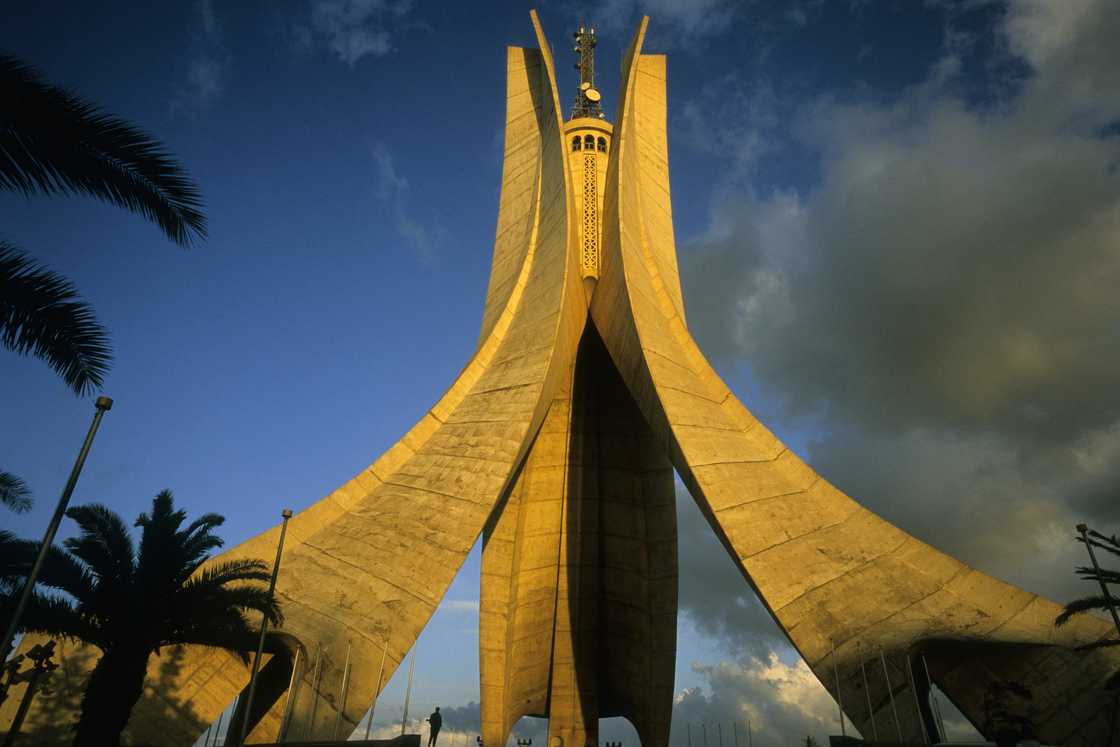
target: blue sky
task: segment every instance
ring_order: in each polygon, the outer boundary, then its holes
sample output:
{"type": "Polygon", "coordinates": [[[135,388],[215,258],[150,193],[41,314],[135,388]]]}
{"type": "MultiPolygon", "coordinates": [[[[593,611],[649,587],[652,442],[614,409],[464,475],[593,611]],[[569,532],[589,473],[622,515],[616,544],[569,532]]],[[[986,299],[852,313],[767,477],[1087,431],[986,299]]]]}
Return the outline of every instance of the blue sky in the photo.
{"type": "MultiPolygon", "coordinates": [[[[598,74],[608,117],[617,104],[618,61],[642,11],[652,16],[647,50],[669,53],[670,169],[685,296],[692,331],[737,394],[825,475],[904,528],[990,572],[1064,600],[1081,590],[1068,570],[1078,559],[1068,529],[1079,520],[1116,530],[1120,404],[1114,385],[1120,312],[1112,294],[1120,270],[1119,73],[1117,6],[1105,0],[1050,4],[1025,0],[770,2],[602,0],[537,6],[558,57],[562,104],[575,90],[567,36],[582,18],[599,25],[598,74]]],[[[158,135],[197,181],[205,198],[210,238],[185,252],[137,217],[89,200],[0,195],[3,236],[76,284],[112,334],[116,359],[104,391],[114,399],[73,502],[103,502],[132,518],[164,487],[192,512],[219,511],[231,545],[275,522],[282,507],[304,508],[364,467],[407,430],[453,379],[477,340],[496,218],[503,122],[505,45],[533,45],[527,4],[336,0],[265,3],[208,1],[143,5],[22,5],[6,14],[0,48],[40,68],[45,77],[158,135]]],[[[750,712],[773,739],[837,730],[826,694],[813,684],[684,499],[681,503],[682,579],[715,579],[703,588],[682,588],[678,662],[679,718],[727,722],[750,712]]],[[[29,537],[41,533],[93,412],[38,361],[0,352],[5,409],[0,467],[25,477],[37,496],[31,514],[3,516],[5,526],[29,537]]],[[[414,714],[477,702],[477,550],[419,642],[414,714]]],[[[382,701],[388,717],[401,702],[396,682],[382,701]]]]}

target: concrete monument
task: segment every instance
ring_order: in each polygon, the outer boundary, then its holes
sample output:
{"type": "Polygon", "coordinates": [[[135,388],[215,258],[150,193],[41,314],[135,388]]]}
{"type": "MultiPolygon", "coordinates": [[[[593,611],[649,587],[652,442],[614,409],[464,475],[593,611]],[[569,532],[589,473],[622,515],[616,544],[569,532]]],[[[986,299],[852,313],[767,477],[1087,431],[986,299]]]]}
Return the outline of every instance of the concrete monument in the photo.
{"type": "MultiPolygon", "coordinates": [[[[491,274],[477,350],[450,388],[397,444],[339,489],[291,519],[279,591],[286,617],[283,633],[295,657],[294,688],[286,697],[293,656],[274,655],[248,741],[342,736],[352,730],[426,625],[470,549],[483,538],[480,655],[484,744],[504,745],[513,724],[525,714],[549,718],[549,747],[594,745],[602,716],[628,717],[647,747],[667,745],[673,693],[677,598],[674,468],[755,593],[862,734],[922,741],[938,729],[928,696],[930,679],[976,724],[983,728],[985,698],[1007,681],[1029,687],[1036,731],[1043,742],[1097,747],[1104,744],[1115,704],[1103,683],[1120,668],[1120,649],[1077,650],[1111,635],[1109,625],[1088,615],[1055,629],[1058,605],[965,566],[876,516],[823,479],[768,431],[719,379],[689,334],[677,268],[668,169],[665,56],[642,52],[647,20],[643,20],[623,62],[621,95],[614,123],[603,118],[594,78],[592,29],[577,33],[581,80],[571,118],[565,118],[555,80],[553,55],[533,13],[538,49],[508,48],[503,178],[491,274]],[[341,677],[348,651],[356,663],[347,688],[341,677]]],[[[150,692],[128,727],[133,740],[175,745],[188,708],[205,721],[215,718],[248,681],[243,664],[224,652],[189,650],[169,682],[153,661],[150,692]]],[[[271,557],[278,527],[224,555],[271,557]]]]}

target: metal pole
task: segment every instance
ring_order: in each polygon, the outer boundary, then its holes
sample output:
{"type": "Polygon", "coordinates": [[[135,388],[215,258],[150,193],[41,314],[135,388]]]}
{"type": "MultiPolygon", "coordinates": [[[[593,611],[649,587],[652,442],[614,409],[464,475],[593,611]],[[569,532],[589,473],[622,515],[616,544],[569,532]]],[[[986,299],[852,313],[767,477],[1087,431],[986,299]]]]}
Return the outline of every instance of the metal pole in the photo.
{"type": "Polygon", "coordinates": [[[208,727],[204,735],[203,747],[210,747],[210,738],[213,726],[212,722],[208,727]]]}
{"type": "Polygon", "coordinates": [[[410,663],[405,697],[401,730],[401,736],[404,736],[408,717],[408,713],[415,661],[416,656],[414,649],[410,654],[410,663]]]}
{"type": "Polygon", "coordinates": [[[834,641],[830,638],[830,642],[832,649],[832,657],[834,668],[834,675],[836,687],[836,695],[839,715],[840,719],[841,735],[846,736],[845,720],[843,711],[840,682],[838,667],[837,653],[834,641]]]}
{"type": "Polygon", "coordinates": [[[738,739],[737,722],[733,722],[732,727],[733,725],[733,731],[734,747],[739,747],[738,739]]]}
{"type": "Polygon", "coordinates": [[[348,642],[348,646],[344,669],[342,686],[340,696],[340,703],[337,712],[335,728],[332,737],[337,740],[338,738],[338,731],[341,725],[344,711],[346,706],[351,668],[352,643],[348,642]]]}
{"type": "Polygon", "coordinates": [[[859,646],[858,651],[860,662],[863,682],[873,733],[875,741],[878,741],[878,736],[877,725],[875,719],[875,714],[872,705],[864,658],[862,656],[862,649],[861,644],[856,644],[859,646]]]}
{"type": "Polygon", "coordinates": [[[903,741],[902,732],[894,697],[893,690],[891,686],[884,652],[882,647],[880,647],[880,653],[882,666],[889,696],[899,742],[903,741]]]}
{"type": "Polygon", "coordinates": [[[933,690],[933,685],[925,655],[922,654],[923,667],[925,671],[932,707],[938,728],[938,740],[944,740],[946,735],[943,722],[940,711],[938,700],[933,690]]]}
{"type": "MultiPolygon", "coordinates": [[[[9,622],[0,650],[0,656],[7,659],[21,620],[47,554],[51,548],[59,526],[64,515],[103,416],[113,406],[113,399],[101,395],[95,402],[96,412],[79,453],[44,536],[38,554],[24,585],[14,612],[9,622]]],[[[0,703],[5,698],[0,697],[0,703]]]]}
{"type": "Polygon", "coordinates": [[[704,747],[708,747],[707,738],[706,728],[706,724],[702,723],[703,743],[704,747]]]}
{"type": "Polygon", "coordinates": [[[365,740],[369,740],[370,731],[372,723],[377,700],[381,688],[387,652],[389,643],[388,638],[386,638],[381,659],[377,681],[369,713],[365,734],[365,740]]]}
{"type": "Polygon", "coordinates": [[[939,726],[939,743],[947,738],[946,732],[944,727],[944,723],[938,699],[934,696],[932,703],[936,720],[939,726]]]}
{"type": "Polygon", "coordinates": [[[917,720],[921,733],[923,744],[929,744],[929,738],[920,703],[916,689],[916,683],[912,668],[912,663],[910,655],[906,654],[906,670],[912,692],[917,715],[917,720]]]}
{"type": "Polygon", "coordinates": [[[299,668],[301,664],[302,650],[302,645],[298,645],[293,662],[292,672],[282,717],[280,730],[278,736],[277,742],[282,744],[285,740],[290,726],[290,723],[297,696],[297,690],[300,680],[299,668]]]}
{"type": "Polygon", "coordinates": [[[219,716],[215,730],[214,737],[214,743],[215,747],[217,746],[217,741],[220,733],[222,722],[224,716],[225,710],[219,713],[219,716]]]}
{"type": "Polygon", "coordinates": [[[753,741],[752,726],[749,718],[747,722],[748,736],[748,747],[753,747],[753,741]]]}
{"type": "Polygon", "coordinates": [[[313,689],[312,693],[313,701],[309,713],[304,734],[306,740],[312,733],[314,725],[314,720],[317,710],[320,691],[319,687],[321,676],[321,668],[323,651],[321,642],[317,642],[317,654],[313,671],[312,680],[311,684],[313,689]]]}
{"type": "Polygon", "coordinates": [[[1111,595],[1107,585],[1101,576],[1100,569],[1097,560],[1093,551],[1091,541],[1088,535],[1088,528],[1086,524],[1079,524],[1076,528],[1081,535],[1090,557],[1096,575],[1116,628],[1119,635],[1120,633],[1120,616],[1117,611],[1115,602],[1111,595]]]}
{"type": "MultiPolygon", "coordinates": [[[[267,615],[262,615],[262,619],[258,643],[252,666],[247,698],[241,721],[238,740],[235,744],[240,745],[244,743],[247,734],[252,705],[254,698],[258,672],[265,642],[268,623],[267,615]]],[[[282,522],[279,540],[268,591],[269,599],[273,597],[276,585],[288,522],[292,515],[291,509],[285,508],[282,512],[282,522]]]]}
{"type": "Polygon", "coordinates": [[[692,747],[691,726],[691,722],[686,722],[686,728],[688,747],[692,747]]]}
{"type": "Polygon", "coordinates": [[[723,747],[722,742],[722,722],[717,722],[718,743],[719,747],[723,747]]]}

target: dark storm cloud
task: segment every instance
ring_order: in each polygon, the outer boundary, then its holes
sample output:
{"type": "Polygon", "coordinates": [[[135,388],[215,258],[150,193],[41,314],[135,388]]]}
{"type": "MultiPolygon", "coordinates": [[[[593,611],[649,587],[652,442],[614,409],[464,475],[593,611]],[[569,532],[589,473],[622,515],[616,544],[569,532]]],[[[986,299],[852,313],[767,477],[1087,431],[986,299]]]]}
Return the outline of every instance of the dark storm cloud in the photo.
{"type": "Polygon", "coordinates": [[[682,616],[702,634],[722,639],[733,653],[764,655],[786,639],[756,596],[692,499],[678,484],[679,605],[682,616]]]}
{"type": "MultiPolygon", "coordinates": [[[[985,569],[1064,600],[1082,591],[1070,568],[1081,560],[1070,538],[1072,524],[1086,518],[1110,531],[1120,525],[1120,293],[1120,53],[1120,4],[1100,0],[1074,4],[1010,3],[996,31],[1002,53],[1030,71],[1025,78],[992,85],[999,94],[979,108],[958,93],[956,45],[950,44],[925,81],[891,103],[821,99],[803,104],[794,131],[821,160],[822,181],[811,193],[724,191],[713,208],[710,229],[684,252],[683,269],[690,326],[712,358],[744,363],[763,389],[784,405],[784,417],[828,432],[814,443],[807,457],[827,478],[903,527],[985,569]]],[[[750,137],[758,125],[746,116],[737,125],[750,137]]],[[[710,626],[724,625],[718,614],[708,612],[710,626]]],[[[703,600],[692,600],[691,610],[708,610],[703,600]]]]}
{"type": "Polygon", "coordinates": [[[445,707],[441,709],[444,727],[450,730],[458,732],[479,732],[481,723],[480,703],[472,701],[463,706],[455,707],[445,707]]]}

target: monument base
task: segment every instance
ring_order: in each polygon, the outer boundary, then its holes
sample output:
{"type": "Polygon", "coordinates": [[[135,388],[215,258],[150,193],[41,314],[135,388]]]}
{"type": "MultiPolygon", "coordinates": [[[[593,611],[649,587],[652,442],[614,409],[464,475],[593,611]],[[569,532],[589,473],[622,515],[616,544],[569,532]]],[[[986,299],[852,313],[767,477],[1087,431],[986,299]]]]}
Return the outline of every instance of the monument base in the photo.
{"type": "MultiPolygon", "coordinates": [[[[413,747],[421,747],[421,738],[419,734],[406,734],[390,739],[351,740],[323,741],[308,742],[304,741],[283,741],[283,747],[413,747]]],[[[279,747],[280,743],[255,743],[246,745],[243,747],[279,747]]]]}

